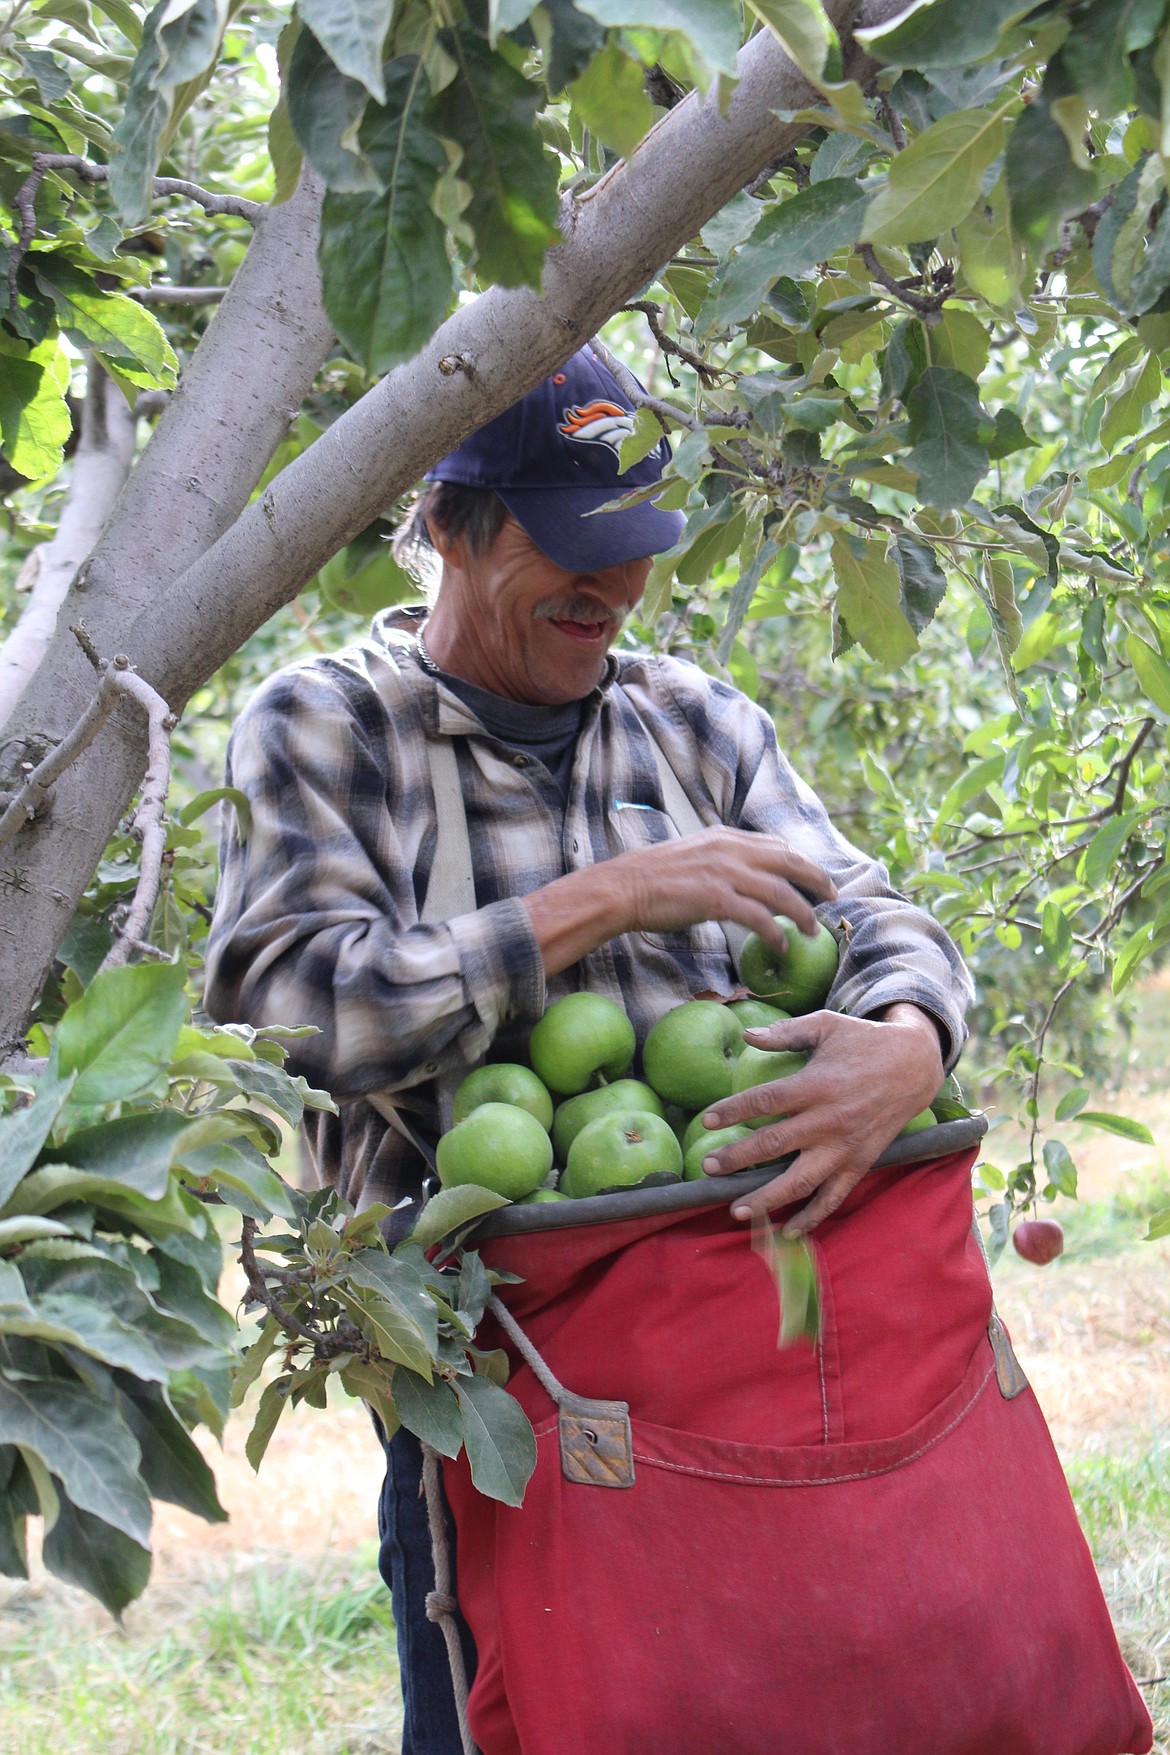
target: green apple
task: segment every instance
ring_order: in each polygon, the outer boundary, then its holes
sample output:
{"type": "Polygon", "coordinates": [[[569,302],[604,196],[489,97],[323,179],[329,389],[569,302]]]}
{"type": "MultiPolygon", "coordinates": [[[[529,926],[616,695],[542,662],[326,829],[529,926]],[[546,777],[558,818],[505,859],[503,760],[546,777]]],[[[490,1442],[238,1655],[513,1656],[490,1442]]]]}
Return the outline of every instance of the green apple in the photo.
{"type": "Polygon", "coordinates": [[[704,1177],[706,1173],[703,1168],[705,1158],[722,1147],[752,1135],[753,1129],[744,1123],[711,1130],[701,1129],[702,1138],[696,1136],[684,1154],[683,1176],[685,1180],[696,1180],[704,1177]]]}
{"type": "Polygon", "coordinates": [[[633,1079],[619,1079],[613,1083],[565,1100],[556,1110],[552,1130],[554,1149],[557,1162],[565,1164],[573,1141],[585,1125],[603,1115],[623,1110],[636,1110],[664,1117],[663,1103],[648,1085],[633,1079]]]}
{"type": "Polygon", "coordinates": [[[899,1137],[918,1132],[937,1125],[937,1121],[932,1109],[928,1108],[914,1115],[901,1129],[899,1137]]]}
{"type": "Polygon", "coordinates": [[[744,1047],[743,1026],[729,1007],[715,1001],[690,1000],[672,1009],[656,1022],[647,1036],[643,1050],[643,1067],[646,1080],[665,1101],[693,1109],[704,1108],[731,1093],[733,1069],[744,1047]]]}
{"type": "MultiPolygon", "coordinates": [[[[789,1076],[801,1070],[807,1062],[807,1054],[800,1051],[769,1051],[746,1046],[737,1064],[733,1084],[735,1095],[756,1086],[789,1076]]],[[[779,1113],[754,1119],[746,1123],[749,1128],[758,1129],[782,1117],[779,1113]]]]}
{"type": "Polygon", "coordinates": [[[747,998],[731,1002],[728,1008],[738,1017],[743,1028],[764,1028],[776,1022],[788,1020],[792,1014],[779,1007],[754,998],[747,998]]]}
{"type": "Polygon", "coordinates": [[[541,1186],[553,1164],[552,1140],[539,1121],[524,1108],[497,1102],[486,1102],[473,1109],[469,1115],[440,1138],[436,1153],[439,1182],[445,1187],[473,1184],[489,1188],[513,1201],[521,1200],[541,1186]]]}
{"type": "Polygon", "coordinates": [[[458,1123],[484,1102],[498,1102],[523,1108],[533,1115],[547,1131],[552,1127],[553,1103],[549,1091],[531,1069],[520,1064],[498,1063],[481,1066],[467,1075],[456,1090],[453,1101],[453,1122],[458,1123]]]}
{"type": "Polygon", "coordinates": [[[570,1197],[559,1191],[545,1188],[539,1188],[533,1193],[524,1197],[519,1204],[544,1204],[565,1201],[570,1197]]]}
{"type": "Polygon", "coordinates": [[[609,1082],[621,1076],[633,1060],[636,1044],[634,1027],[619,1006],[602,994],[584,991],[564,996],[552,1004],[533,1028],[528,1048],[535,1072],[550,1090],[564,1096],[579,1094],[599,1082],[609,1082]]]}
{"type": "Polygon", "coordinates": [[[788,939],[785,953],[778,953],[756,933],[750,933],[744,942],[740,957],[740,976],[755,997],[781,1006],[793,1015],[801,1015],[822,1008],[838,968],[839,953],[836,938],[823,924],[818,924],[817,934],[807,938],[788,917],[779,915],[774,918],[788,939]]]}
{"type": "Polygon", "coordinates": [[[579,1132],[570,1149],[566,1168],[561,1178],[561,1191],[574,1198],[644,1186],[675,1182],[681,1179],[682,1151],[674,1132],[663,1118],[643,1111],[624,1111],[598,1117],[579,1132]]]}

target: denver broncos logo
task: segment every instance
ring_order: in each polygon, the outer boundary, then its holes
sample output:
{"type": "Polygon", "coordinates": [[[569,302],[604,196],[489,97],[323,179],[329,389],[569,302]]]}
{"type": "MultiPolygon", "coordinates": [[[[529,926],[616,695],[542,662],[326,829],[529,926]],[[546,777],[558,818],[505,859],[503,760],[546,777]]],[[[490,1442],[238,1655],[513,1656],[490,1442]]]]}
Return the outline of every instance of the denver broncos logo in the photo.
{"type": "Polygon", "coordinates": [[[633,432],[633,415],[615,402],[596,400],[584,405],[575,405],[562,410],[562,419],[557,429],[568,438],[583,443],[605,445],[618,457],[620,444],[633,432]]]}

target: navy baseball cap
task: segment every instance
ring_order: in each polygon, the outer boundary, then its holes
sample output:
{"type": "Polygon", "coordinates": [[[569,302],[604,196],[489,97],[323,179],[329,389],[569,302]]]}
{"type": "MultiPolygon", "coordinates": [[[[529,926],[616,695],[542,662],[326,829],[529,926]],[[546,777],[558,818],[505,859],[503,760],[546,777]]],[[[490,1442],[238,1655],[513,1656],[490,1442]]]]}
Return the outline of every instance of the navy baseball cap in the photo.
{"type": "Polygon", "coordinates": [[[635,408],[610,371],[588,348],[583,348],[506,412],[490,421],[434,466],[425,479],[493,489],[533,542],[557,565],[572,572],[600,570],[659,553],[675,545],[686,520],[681,512],[661,510],[651,499],[618,511],[602,513],[597,510],[626,492],[658,481],[671,453],[665,437],[644,459],[620,473],[619,448],[632,431],[635,408]]]}

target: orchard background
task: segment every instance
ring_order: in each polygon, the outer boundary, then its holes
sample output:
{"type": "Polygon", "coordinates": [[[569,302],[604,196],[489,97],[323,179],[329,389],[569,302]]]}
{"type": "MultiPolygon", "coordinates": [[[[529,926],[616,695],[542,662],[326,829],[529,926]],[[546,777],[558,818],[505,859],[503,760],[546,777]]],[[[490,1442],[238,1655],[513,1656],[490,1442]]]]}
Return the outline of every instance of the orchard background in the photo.
{"type": "MultiPolygon", "coordinates": [[[[230,0],[12,0],[0,21],[0,473],[6,531],[0,579],[0,1572],[23,1574],[28,1520],[44,1519],[44,1564],[120,1612],[148,1581],[153,1500],[222,1519],[212,1471],[190,1431],[223,1432],[241,1341],[219,1286],[233,1207],[252,1306],[264,1319],[233,1392],[259,1401],[248,1456],[257,1465],[285,1407],[346,1389],[451,1448],[466,1440],[488,1491],[519,1496],[529,1440],[471,1336],[489,1286],[468,1252],[453,1303],[414,1244],[387,1256],[371,1220],[298,1192],[288,1140],[304,1107],[330,1101],[282,1070],[291,1018],[264,1032],[212,1028],[198,1009],[225,738],[248,693],[280,663],[351,638],[377,608],[416,596],[387,540],[424,468],[595,335],[646,384],[626,462],[672,434],[668,502],[689,514],[679,547],[657,561],[629,643],[688,655],[758,698],[837,822],[956,936],[980,992],[964,1088],[997,1119],[976,1184],[993,1254],[1019,1211],[1077,1194],[1079,1143],[1100,1135],[1127,1154],[1152,1142],[1148,1121],[1113,1091],[1131,1059],[1132,997],[1170,945],[1166,729],[1170,716],[1170,423],[1160,408],[1170,329],[1170,18],[1165,0],[1065,3],[736,0],[300,0],[295,9],[230,0]]],[[[1134,1239],[1170,1233],[1164,1181],[1129,1216],[1134,1239]]],[[[465,1204],[433,1221],[455,1235],[474,1214],[465,1204]]]]}

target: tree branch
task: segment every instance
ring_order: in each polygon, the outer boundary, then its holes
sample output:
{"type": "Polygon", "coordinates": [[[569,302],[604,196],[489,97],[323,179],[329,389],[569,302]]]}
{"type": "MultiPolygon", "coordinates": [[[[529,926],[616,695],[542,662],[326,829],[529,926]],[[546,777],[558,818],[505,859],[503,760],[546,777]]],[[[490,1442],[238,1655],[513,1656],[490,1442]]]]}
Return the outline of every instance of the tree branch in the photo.
{"type": "Polygon", "coordinates": [[[720,375],[696,354],[665,332],[661,326],[662,307],[651,300],[635,298],[621,308],[625,311],[635,311],[644,315],[651,332],[664,354],[679,358],[692,367],[705,385],[714,384],[720,375]]]}
{"type": "MultiPolygon", "coordinates": [[[[92,185],[108,180],[108,167],[88,160],[79,154],[33,153],[31,170],[13,196],[13,207],[20,217],[20,231],[11,252],[8,270],[9,304],[15,309],[17,302],[17,273],[36,231],[35,200],[44,177],[50,172],[71,172],[92,185]]],[[[155,177],[154,192],[157,196],[180,195],[197,203],[210,215],[239,217],[254,225],[265,210],[264,205],[236,195],[215,193],[184,179],[155,177]]]]}
{"type": "Polygon", "coordinates": [[[948,263],[942,264],[932,277],[935,290],[929,293],[914,291],[915,286],[921,284],[921,277],[900,281],[893,277],[881,264],[872,245],[865,242],[858,247],[858,252],[872,277],[896,299],[919,316],[937,314],[953,291],[953,266],[948,263]]]}
{"type": "Polygon", "coordinates": [[[70,483],[57,530],[50,540],[31,552],[30,561],[36,556],[36,568],[28,600],[18,623],[0,649],[0,726],[8,720],[54,635],[61,605],[77,572],[98,539],[129,474],[133,460],[136,435],[135,414],[94,356],[89,358],[87,392],[81,408],[79,443],[73,458],[70,483]]]}
{"type": "Polygon", "coordinates": [[[172,305],[190,307],[220,303],[226,295],[228,288],[223,286],[182,286],[159,283],[148,286],[127,289],[128,295],[144,305],[172,305]]]}
{"type": "MultiPolygon", "coordinates": [[[[267,1270],[259,1264],[254,1247],[258,1221],[244,1215],[241,1231],[240,1263],[243,1268],[250,1296],[273,1316],[287,1334],[310,1343],[317,1358],[327,1358],[344,1353],[355,1353],[366,1359],[370,1357],[370,1344],[356,1327],[345,1323],[331,1333],[312,1327],[286,1309],[267,1285],[267,1270]]],[[[273,1273],[285,1284],[291,1283],[293,1277],[283,1273],[273,1273]]]]}

